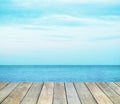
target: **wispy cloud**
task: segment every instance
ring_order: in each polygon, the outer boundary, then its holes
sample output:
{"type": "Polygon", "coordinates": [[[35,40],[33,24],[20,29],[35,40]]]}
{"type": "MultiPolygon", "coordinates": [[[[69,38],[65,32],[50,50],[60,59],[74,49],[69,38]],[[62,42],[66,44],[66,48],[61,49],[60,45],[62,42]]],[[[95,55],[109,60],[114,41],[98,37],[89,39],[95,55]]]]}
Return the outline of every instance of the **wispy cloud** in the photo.
{"type": "Polygon", "coordinates": [[[101,41],[114,40],[120,40],[120,35],[116,36],[110,36],[104,37],[106,36],[102,37],[93,38],[92,41],[101,41]]]}
{"type": "MultiPolygon", "coordinates": [[[[40,41],[40,40],[49,41],[60,41],[58,42],[67,41],[86,41],[97,40],[95,41],[103,40],[114,39],[120,36],[120,32],[119,28],[120,26],[119,21],[107,21],[101,20],[101,21],[98,19],[94,22],[93,23],[94,19],[93,20],[88,18],[88,19],[83,19],[83,20],[80,18],[75,18],[75,16],[73,21],[76,21],[81,23],[81,20],[85,25],[81,26],[81,25],[74,26],[66,25],[60,25],[56,23],[55,17],[53,20],[55,20],[54,22],[49,23],[49,25],[45,23],[35,23],[38,21],[38,17],[33,23],[33,21],[28,24],[16,25],[12,27],[13,26],[4,27],[0,27],[0,30],[3,38],[3,36],[5,37],[9,36],[9,33],[11,33],[11,36],[15,36],[18,40],[20,36],[22,36],[32,40],[33,39],[40,41]],[[32,38],[29,37],[33,36],[32,37],[32,38]],[[84,22],[82,21],[84,20],[84,22]]],[[[48,22],[53,18],[49,18],[45,17],[46,22],[48,22]]],[[[65,19],[61,21],[61,15],[60,17],[60,21],[64,23],[65,22],[63,21],[67,19],[65,19]]],[[[68,21],[72,19],[73,19],[73,17],[69,17],[68,21]]],[[[40,20],[43,21],[44,19],[44,18],[40,20]]],[[[63,19],[64,15],[62,18],[63,19]]],[[[23,37],[22,39],[24,39],[23,37]]],[[[67,17],[68,19],[68,16],[67,17]]]]}
{"type": "MultiPolygon", "coordinates": [[[[14,0],[1,0],[0,3],[0,58],[1,56],[0,62],[2,62],[5,56],[6,61],[10,60],[12,56],[15,58],[19,58],[22,56],[27,57],[35,57],[38,63],[43,62],[45,56],[45,64],[48,59],[50,63],[53,58],[53,62],[57,62],[55,61],[62,58],[61,62],[65,63],[65,56],[67,61],[69,64],[69,60],[74,59],[74,63],[79,63],[81,58],[85,65],[86,60],[90,60],[94,58],[94,63],[96,63],[96,60],[101,59],[101,62],[106,62],[119,63],[120,55],[120,46],[119,48],[120,40],[120,1],[118,0],[53,0],[14,0]],[[110,58],[113,61],[109,61],[110,58]]],[[[31,61],[27,60],[28,64],[31,61]]],[[[26,60],[20,60],[25,62],[26,60]]],[[[17,60],[13,61],[14,62],[17,60]]]]}
{"type": "Polygon", "coordinates": [[[39,5],[44,6],[58,3],[89,3],[87,4],[96,3],[100,3],[107,4],[111,4],[116,3],[114,4],[118,3],[116,4],[120,3],[120,1],[118,0],[53,0],[55,1],[51,0],[46,0],[42,1],[36,0],[32,1],[34,0],[25,0],[23,1],[13,0],[11,1],[19,5],[28,7],[29,6],[36,5],[37,3],[37,6],[39,2],[39,5]]]}
{"type": "Polygon", "coordinates": [[[59,15],[55,14],[57,15],[48,15],[43,17],[37,18],[30,19],[32,20],[30,21],[36,24],[41,24],[46,25],[44,24],[48,25],[46,24],[51,25],[62,25],[67,26],[65,25],[72,26],[89,25],[93,24],[94,25],[98,24],[96,25],[109,25],[118,24],[119,21],[120,23],[120,16],[102,16],[98,18],[92,17],[78,17],[67,15],[59,15]]]}

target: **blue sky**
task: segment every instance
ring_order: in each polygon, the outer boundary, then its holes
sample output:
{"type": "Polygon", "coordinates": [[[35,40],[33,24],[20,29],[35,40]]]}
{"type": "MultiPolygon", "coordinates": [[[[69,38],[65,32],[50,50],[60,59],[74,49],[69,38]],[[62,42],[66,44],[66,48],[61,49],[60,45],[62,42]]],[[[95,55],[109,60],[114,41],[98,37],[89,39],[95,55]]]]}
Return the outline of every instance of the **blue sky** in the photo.
{"type": "Polygon", "coordinates": [[[72,64],[87,65],[85,64],[94,65],[120,65],[120,6],[120,0],[42,0],[0,0],[0,64],[40,64],[72,64]]]}

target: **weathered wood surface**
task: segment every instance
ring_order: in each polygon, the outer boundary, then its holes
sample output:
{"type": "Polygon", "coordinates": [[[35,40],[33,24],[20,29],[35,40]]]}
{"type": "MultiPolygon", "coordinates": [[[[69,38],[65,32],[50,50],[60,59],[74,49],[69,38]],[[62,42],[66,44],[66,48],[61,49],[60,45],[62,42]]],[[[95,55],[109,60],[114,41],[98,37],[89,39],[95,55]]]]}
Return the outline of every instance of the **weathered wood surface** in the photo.
{"type": "Polygon", "coordinates": [[[81,104],[80,100],[76,91],[74,87],[73,83],[65,83],[66,87],[66,94],[67,96],[68,104],[81,104]]]}
{"type": "Polygon", "coordinates": [[[55,83],[54,90],[54,97],[53,104],[67,104],[66,95],[64,84],[65,83],[60,82],[62,83],[55,83]]]}
{"type": "Polygon", "coordinates": [[[39,98],[38,101],[38,103],[36,104],[52,104],[53,99],[53,95],[54,83],[50,82],[51,83],[46,82],[48,83],[44,83],[44,85],[39,98]]]}
{"type": "Polygon", "coordinates": [[[18,84],[19,83],[10,83],[9,85],[0,90],[0,103],[13,91],[16,87],[18,84]]]}
{"type": "Polygon", "coordinates": [[[31,85],[31,83],[21,83],[18,85],[19,86],[15,88],[17,89],[14,89],[10,95],[1,103],[3,104],[19,104],[20,102],[23,98],[27,92],[29,88],[31,85]]]}
{"type": "Polygon", "coordinates": [[[36,104],[37,102],[37,100],[40,94],[40,92],[42,88],[43,83],[33,83],[33,84],[24,98],[21,103],[22,104],[36,104]]]}
{"type": "Polygon", "coordinates": [[[1,89],[8,85],[8,83],[3,83],[5,82],[1,83],[0,84],[0,89],[1,89]]]}
{"type": "Polygon", "coordinates": [[[2,83],[1,81],[0,86],[0,104],[120,104],[120,83],[118,82],[101,82],[93,83],[95,82],[89,83],[91,82],[83,83],[75,83],[53,82],[47,82],[43,83],[41,82],[29,83],[25,82],[21,83],[2,83]]]}
{"type": "Polygon", "coordinates": [[[90,92],[84,83],[74,83],[76,89],[78,93],[79,97],[81,100],[82,104],[97,104],[95,100],[90,92]]]}
{"type": "Polygon", "coordinates": [[[111,100],[114,104],[120,104],[120,97],[115,91],[116,89],[113,91],[107,84],[103,83],[98,83],[98,85],[103,91],[111,100]]]}
{"type": "Polygon", "coordinates": [[[90,91],[98,103],[99,104],[114,104],[112,102],[100,88],[94,83],[86,83],[86,84],[88,87],[90,91]]]}

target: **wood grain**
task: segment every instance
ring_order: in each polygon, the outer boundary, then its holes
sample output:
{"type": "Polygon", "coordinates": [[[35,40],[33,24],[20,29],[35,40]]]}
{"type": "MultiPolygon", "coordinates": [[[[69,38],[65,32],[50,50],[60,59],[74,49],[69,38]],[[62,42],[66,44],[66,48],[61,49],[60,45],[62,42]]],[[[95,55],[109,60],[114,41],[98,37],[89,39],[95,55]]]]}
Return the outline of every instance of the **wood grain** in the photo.
{"type": "Polygon", "coordinates": [[[12,89],[16,89],[14,88],[20,83],[10,83],[10,84],[1,90],[0,91],[0,103],[14,90],[12,89]]]}
{"type": "Polygon", "coordinates": [[[94,83],[86,83],[86,84],[91,92],[95,98],[98,104],[113,104],[111,100],[104,94],[102,90],[100,90],[98,86],[94,83]]]}
{"type": "Polygon", "coordinates": [[[66,97],[65,89],[64,84],[65,83],[60,82],[62,83],[55,83],[54,92],[54,97],[53,104],[67,104],[66,97]]]}
{"type": "Polygon", "coordinates": [[[42,90],[42,84],[44,83],[34,83],[28,92],[27,95],[26,95],[21,103],[22,104],[36,104],[39,96],[40,94],[41,88],[42,90]]]}
{"type": "Polygon", "coordinates": [[[31,85],[31,83],[21,83],[20,85],[19,83],[19,87],[18,85],[13,92],[1,103],[3,104],[19,104],[23,97],[24,97],[28,90],[31,85]]]}
{"type": "Polygon", "coordinates": [[[50,82],[52,83],[44,83],[43,90],[42,88],[41,95],[40,96],[37,104],[52,104],[53,97],[53,93],[54,83],[50,82]]]}
{"type": "Polygon", "coordinates": [[[120,96],[115,92],[105,83],[97,83],[97,84],[103,91],[111,100],[114,104],[120,104],[120,96]]]}
{"type": "Polygon", "coordinates": [[[33,82],[25,83],[27,82],[17,83],[6,83],[2,82],[4,83],[0,83],[0,104],[120,104],[120,82],[102,82],[96,83],[92,82],[80,83],[79,82],[75,83],[69,82],[71,83],[63,82],[37,82],[31,83],[33,82]]]}
{"type": "Polygon", "coordinates": [[[75,86],[79,96],[81,100],[82,104],[97,104],[93,97],[88,89],[85,85],[84,83],[74,83],[75,86]]]}
{"type": "Polygon", "coordinates": [[[68,103],[69,104],[81,104],[81,103],[78,96],[73,84],[74,83],[65,83],[66,88],[66,92],[68,103]]]}

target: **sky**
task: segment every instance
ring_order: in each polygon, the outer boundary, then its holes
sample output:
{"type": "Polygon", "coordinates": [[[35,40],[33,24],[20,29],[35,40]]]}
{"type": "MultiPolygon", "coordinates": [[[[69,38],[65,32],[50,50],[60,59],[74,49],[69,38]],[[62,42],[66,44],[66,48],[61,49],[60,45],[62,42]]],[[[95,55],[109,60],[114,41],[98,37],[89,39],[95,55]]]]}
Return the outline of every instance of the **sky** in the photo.
{"type": "Polygon", "coordinates": [[[120,0],[0,0],[0,65],[120,65],[120,0]]]}

